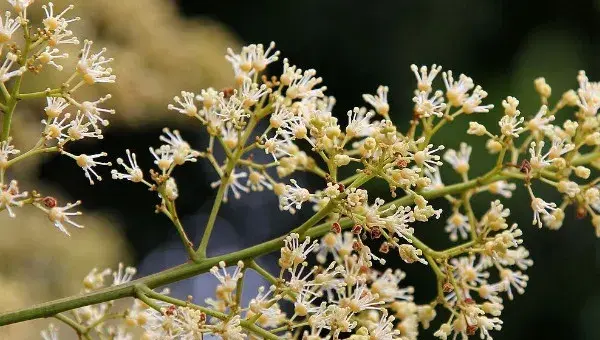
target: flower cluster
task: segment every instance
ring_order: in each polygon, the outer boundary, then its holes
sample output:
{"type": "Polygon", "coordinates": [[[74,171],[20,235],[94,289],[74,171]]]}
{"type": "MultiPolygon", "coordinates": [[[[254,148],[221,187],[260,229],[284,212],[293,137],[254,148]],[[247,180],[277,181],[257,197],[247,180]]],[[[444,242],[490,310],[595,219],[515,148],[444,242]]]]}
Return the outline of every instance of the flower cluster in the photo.
{"type": "MultiPolygon", "coordinates": [[[[118,158],[111,178],[143,184],[160,199],[155,210],[171,220],[188,254],[186,264],[129,283],[136,270],[119,266],[118,272],[93,270],[84,281],[85,293],[102,303],[76,308],[71,317],[56,315],[82,337],[94,332],[102,339],[130,339],[134,328],[143,328],[144,339],[200,339],[206,334],[227,340],[249,339],[414,339],[434,322],[442,323],[433,334],[442,340],[476,336],[492,340],[492,331],[501,329],[504,302],[524,293],[529,278],[524,272],[533,264],[516,223],[509,222],[510,209],[505,206],[521,182],[532,210],[534,227],[561,228],[567,207],[573,206],[578,218],[588,216],[600,237],[600,190],[593,169],[600,167],[600,83],[590,82],[583,70],[578,74],[578,90],[569,90],[553,103],[551,87],[542,77],[533,81],[540,98],[539,110],[522,114],[515,96],[504,99],[494,124],[488,127],[473,119],[465,133],[486,139],[484,151],[463,142],[455,146],[437,144],[435,134],[456,119],[477,114],[495,115],[494,105],[484,103],[488,94],[467,75],[444,71],[440,65],[410,67],[416,78],[413,112],[408,131],[402,131],[390,119],[394,114],[388,102],[390,88],[382,86],[362,97],[368,106],[352,107],[341,119],[334,114],[335,101],[314,69],[303,70],[283,58],[281,73],[267,77],[270,65],[280,60],[273,43],[247,45],[238,53],[228,49],[226,57],[233,69],[232,87],[180,92],[166,108],[183,118],[195,120],[208,137],[207,147],[195,148],[177,130],[163,129],[159,146],[148,148],[154,167],[148,170],[139,166],[137,153],[127,149],[124,158],[118,158]],[[302,224],[275,239],[230,254],[208,257],[207,248],[221,204],[265,189],[278,197],[280,210],[293,213],[311,204],[316,213],[302,224]],[[204,160],[214,168],[216,197],[198,247],[187,235],[176,208],[181,180],[174,175],[176,167],[204,160]],[[155,287],[209,271],[218,281],[214,296],[197,305],[191,296],[180,301],[155,287]],[[426,304],[413,303],[413,295],[420,292],[404,284],[405,271],[385,266],[390,258],[398,258],[403,265],[426,265],[434,271],[438,293],[426,304]],[[421,224],[443,217],[451,248],[437,251],[421,241],[421,224]],[[255,271],[271,284],[260,288],[249,302],[242,300],[247,269],[255,271]],[[279,251],[279,274],[275,276],[255,262],[258,256],[279,251]],[[495,164],[486,172],[471,166],[472,152],[488,151],[495,164]],[[134,305],[122,313],[112,313],[114,296],[135,296],[134,305]],[[295,175],[301,170],[317,177],[321,183],[315,190],[307,189],[295,175]],[[374,197],[364,185],[373,180],[389,187],[387,198],[374,197]],[[556,204],[541,197],[538,185],[551,187],[562,201],[556,204]],[[480,212],[471,203],[486,194],[493,197],[486,211],[480,212]],[[450,206],[445,213],[435,200],[444,198],[450,206]],[[107,288],[104,279],[113,273],[112,284],[107,288]],[[124,321],[116,326],[106,320],[124,321]]],[[[3,134],[0,149],[0,207],[13,217],[17,208],[29,203],[44,211],[57,228],[68,234],[66,226],[82,227],[73,220],[79,201],[60,207],[54,198],[21,191],[15,179],[5,180],[6,170],[25,157],[45,152],[60,152],[80,165],[90,183],[102,179],[95,167],[112,163],[101,160],[105,153],[75,155],[64,149],[72,142],[84,138],[100,138],[111,110],[103,107],[110,95],[88,101],[73,97],[79,87],[115,81],[104,49],[94,54],[91,42],[85,41],[75,71],[59,88],[19,95],[19,88],[7,89],[5,82],[29,72],[40,72],[47,63],[61,72],[60,60],[69,56],[59,51],[59,45],[79,43],[67,26],[78,19],[67,19],[70,7],[56,15],[52,4],[45,7],[46,19],[34,34],[25,13],[31,1],[12,1],[16,15],[7,14],[0,36],[0,43],[13,42],[12,35],[21,30],[25,34],[26,48],[11,48],[0,71],[3,110],[11,114],[17,99],[47,98],[41,139],[34,148],[22,154],[11,143],[10,133],[3,134]]],[[[58,338],[55,326],[41,333],[45,339],[58,338]]],[[[52,316],[34,307],[31,315],[52,316]]]]}
{"type": "Polygon", "coordinates": [[[11,217],[17,216],[14,210],[28,203],[40,209],[58,229],[68,235],[67,225],[83,227],[70,218],[82,213],[70,211],[79,201],[60,207],[56,199],[50,196],[43,197],[38,191],[20,192],[15,178],[7,178],[7,171],[17,166],[20,161],[41,153],[59,153],[72,159],[83,171],[90,184],[102,179],[95,167],[112,164],[101,160],[106,153],[72,155],[66,148],[72,143],[84,139],[103,139],[102,127],[108,125],[107,114],[114,114],[114,110],[105,108],[103,103],[112,97],[107,95],[98,99],[87,99],[77,91],[81,88],[103,83],[114,83],[116,78],[109,65],[113,60],[106,56],[106,48],[96,52],[92,41],[85,40],[79,54],[71,48],[81,43],[70,27],[81,18],[71,16],[72,5],[60,10],[51,2],[41,5],[45,17],[38,23],[31,22],[27,12],[34,10],[33,1],[9,0],[13,11],[7,11],[4,20],[0,20],[0,54],[4,59],[0,71],[0,107],[4,116],[0,141],[0,210],[7,210],[11,217]],[[41,113],[40,138],[30,150],[22,152],[12,144],[11,129],[11,119],[19,101],[45,98],[46,105],[41,113]],[[27,74],[38,74],[42,72],[66,72],[62,64],[76,59],[76,67],[60,82],[37,92],[23,93],[21,87],[27,74]]]}

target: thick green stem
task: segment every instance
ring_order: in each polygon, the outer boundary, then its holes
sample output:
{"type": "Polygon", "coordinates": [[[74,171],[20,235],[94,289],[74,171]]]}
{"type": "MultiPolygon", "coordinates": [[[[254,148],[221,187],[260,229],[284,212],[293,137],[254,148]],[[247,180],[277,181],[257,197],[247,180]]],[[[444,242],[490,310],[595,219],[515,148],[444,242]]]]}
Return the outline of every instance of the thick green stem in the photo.
{"type": "Polygon", "coordinates": [[[226,167],[221,177],[221,183],[217,192],[205,230],[199,246],[196,252],[198,258],[202,259],[207,257],[207,248],[217,216],[230,180],[230,177],[238,161],[244,152],[244,146],[251,133],[258,122],[258,119],[251,118],[243,135],[239,142],[238,150],[232,156],[228,157],[226,167]]]}

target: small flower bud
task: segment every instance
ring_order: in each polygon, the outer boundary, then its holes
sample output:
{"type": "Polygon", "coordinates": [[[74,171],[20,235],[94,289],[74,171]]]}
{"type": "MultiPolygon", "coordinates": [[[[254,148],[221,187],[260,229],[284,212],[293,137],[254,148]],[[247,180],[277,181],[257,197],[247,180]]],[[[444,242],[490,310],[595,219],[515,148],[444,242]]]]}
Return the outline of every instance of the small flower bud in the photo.
{"type": "Polygon", "coordinates": [[[376,149],[374,148],[378,145],[377,144],[376,140],[372,137],[369,137],[365,139],[364,144],[363,144],[365,149],[370,151],[371,150],[376,149]]]}
{"type": "Polygon", "coordinates": [[[508,99],[502,101],[502,106],[503,106],[505,110],[504,111],[506,115],[512,117],[516,116],[520,114],[520,112],[517,108],[519,104],[519,101],[515,98],[510,96],[506,98],[508,99]]]}
{"type": "Polygon", "coordinates": [[[351,159],[350,156],[342,154],[339,154],[334,156],[334,160],[335,164],[339,167],[344,166],[350,163],[351,159]]]}
{"type": "Polygon", "coordinates": [[[413,263],[418,261],[421,262],[427,263],[426,261],[418,257],[422,255],[422,251],[409,244],[403,244],[398,247],[400,257],[407,263],[413,263]]]}
{"type": "Polygon", "coordinates": [[[568,135],[572,137],[575,136],[577,129],[579,125],[577,122],[569,120],[568,120],[563,123],[563,127],[565,131],[568,135]]]}
{"type": "Polygon", "coordinates": [[[551,95],[551,89],[550,85],[547,84],[545,79],[546,78],[540,77],[536,79],[535,79],[534,83],[535,89],[540,95],[543,98],[549,98],[551,95]]]}
{"type": "Polygon", "coordinates": [[[578,98],[578,97],[575,91],[573,90],[569,90],[565,92],[564,92],[562,96],[562,101],[563,101],[565,105],[572,106],[577,106],[578,98]]]}
{"type": "Polygon", "coordinates": [[[584,166],[577,166],[574,170],[575,175],[579,177],[584,179],[588,179],[591,173],[590,169],[584,166]]]}
{"type": "Polygon", "coordinates": [[[472,135],[481,136],[487,133],[487,131],[486,127],[479,123],[471,121],[470,123],[469,121],[469,128],[467,131],[467,133],[472,135]]]}
{"type": "Polygon", "coordinates": [[[491,154],[493,154],[497,153],[501,151],[503,147],[501,143],[493,139],[489,139],[486,143],[486,147],[491,154]]]}
{"type": "Polygon", "coordinates": [[[600,132],[595,132],[585,137],[587,138],[584,139],[585,144],[588,145],[592,146],[596,145],[600,145],[600,132]]]}

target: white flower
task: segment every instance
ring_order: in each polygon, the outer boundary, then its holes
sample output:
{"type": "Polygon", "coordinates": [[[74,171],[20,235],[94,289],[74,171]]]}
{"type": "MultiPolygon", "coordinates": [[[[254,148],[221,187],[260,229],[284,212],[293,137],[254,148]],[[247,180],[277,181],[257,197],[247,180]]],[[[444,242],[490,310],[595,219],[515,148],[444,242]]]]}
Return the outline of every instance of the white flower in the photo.
{"type": "Polygon", "coordinates": [[[78,45],[79,41],[77,37],[74,37],[72,31],[65,28],[68,27],[64,25],[59,27],[49,36],[48,45],[52,47],[63,44],[71,44],[78,45]]]}
{"type": "Polygon", "coordinates": [[[312,142],[308,137],[308,129],[305,120],[301,117],[295,117],[295,119],[290,119],[287,124],[286,129],[290,132],[290,136],[294,139],[304,139],[312,143],[312,142]]]}
{"type": "Polygon", "coordinates": [[[220,287],[225,291],[230,293],[236,290],[238,280],[242,278],[244,274],[243,273],[244,264],[242,261],[238,261],[237,265],[233,273],[229,273],[226,269],[226,264],[224,261],[220,261],[218,266],[213,266],[210,270],[211,274],[212,274],[218,279],[220,283],[220,287]]]}
{"type": "Polygon", "coordinates": [[[281,157],[288,156],[292,156],[287,150],[293,144],[292,139],[292,135],[289,131],[279,129],[273,137],[269,138],[264,137],[263,136],[264,140],[261,146],[267,154],[271,154],[274,160],[277,161],[281,157]]]}
{"type": "Polygon", "coordinates": [[[369,310],[373,309],[378,310],[382,308],[380,305],[384,304],[384,301],[379,300],[378,294],[374,293],[363,283],[357,283],[353,290],[352,295],[346,299],[348,300],[342,299],[345,305],[346,303],[352,312],[357,313],[365,310],[369,310]]]}
{"type": "Polygon", "coordinates": [[[263,174],[253,170],[249,170],[248,180],[246,184],[248,186],[249,186],[252,191],[263,191],[265,187],[270,190],[274,189],[272,185],[263,174]]]}
{"type": "Polygon", "coordinates": [[[389,114],[390,107],[388,103],[387,96],[389,89],[387,86],[379,86],[377,89],[377,95],[374,96],[370,94],[363,94],[363,100],[369,104],[374,108],[376,112],[385,117],[389,114]]]}
{"type": "Polygon", "coordinates": [[[115,109],[110,109],[100,108],[97,106],[112,98],[112,97],[109,93],[95,101],[85,101],[78,103],[69,97],[70,102],[80,108],[86,116],[94,128],[98,129],[97,121],[100,122],[103,126],[107,126],[109,123],[109,121],[101,117],[101,114],[106,113],[111,114],[115,114],[115,109]]]}
{"type": "Polygon", "coordinates": [[[519,294],[523,294],[525,290],[523,289],[527,286],[527,282],[529,278],[528,276],[519,271],[513,271],[509,269],[504,269],[500,271],[500,276],[502,281],[505,285],[506,291],[510,300],[514,298],[511,288],[512,285],[519,294]]]}
{"type": "Polygon", "coordinates": [[[62,131],[67,127],[71,126],[71,122],[67,122],[68,119],[70,119],[70,114],[68,113],[64,115],[62,119],[59,119],[59,117],[56,117],[49,121],[43,120],[41,121],[45,128],[43,134],[45,139],[48,140],[56,139],[59,144],[70,138],[70,136],[62,131]]]}
{"type": "Polygon", "coordinates": [[[349,110],[347,114],[348,116],[348,124],[346,127],[346,134],[349,138],[366,136],[370,133],[372,129],[372,125],[370,121],[374,114],[373,110],[365,113],[366,112],[356,107],[351,111],[349,110]]]}
{"type": "Polygon", "coordinates": [[[548,109],[546,105],[542,105],[540,109],[536,115],[532,119],[527,122],[527,128],[532,132],[544,132],[545,129],[548,128],[548,124],[554,121],[555,117],[552,115],[546,116],[548,112],[548,109]]]}
{"type": "Polygon", "coordinates": [[[410,67],[414,74],[417,80],[417,87],[418,91],[426,92],[427,93],[431,92],[432,88],[432,83],[436,76],[441,71],[442,67],[435,64],[432,65],[428,72],[427,66],[423,66],[419,69],[414,63],[410,67]]]}
{"type": "Polygon", "coordinates": [[[263,71],[268,65],[278,60],[278,57],[281,52],[277,51],[273,52],[273,54],[269,55],[272,50],[273,50],[275,46],[275,42],[271,42],[265,51],[262,44],[257,44],[254,53],[252,57],[252,65],[255,70],[259,72],[263,71]]]}
{"type": "Polygon", "coordinates": [[[458,239],[458,234],[463,239],[467,239],[470,230],[470,226],[469,222],[468,217],[456,211],[447,219],[447,223],[445,229],[450,235],[450,240],[455,241],[458,239]]]}
{"type": "Polygon", "coordinates": [[[176,106],[172,104],[168,104],[168,109],[176,111],[188,116],[195,117],[198,113],[198,109],[194,102],[195,93],[183,91],[181,93],[181,97],[177,96],[174,97],[174,101],[180,106],[176,106]]]}
{"type": "Polygon", "coordinates": [[[492,318],[489,318],[485,316],[477,316],[477,325],[479,329],[480,333],[480,338],[482,339],[493,340],[489,333],[489,330],[501,330],[503,321],[496,317],[492,318]]]}
{"type": "Polygon", "coordinates": [[[289,211],[294,214],[295,209],[301,209],[302,203],[306,202],[311,198],[311,194],[307,189],[300,187],[294,179],[289,180],[294,185],[286,185],[285,190],[283,194],[279,196],[280,202],[280,209],[289,211]]]}
{"type": "Polygon", "coordinates": [[[600,106],[600,83],[596,82],[589,82],[588,78],[584,71],[580,71],[577,78],[580,86],[578,90],[578,96],[577,105],[583,112],[586,116],[591,117],[596,115],[600,106]]]}
{"type": "Polygon", "coordinates": [[[487,97],[487,92],[483,90],[479,85],[473,91],[470,96],[471,97],[466,98],[462,105],[462,109],[465,114],[490,112],[488,111],[494,107],[494,104],[484,105],[480,105],[483,99],[487,97]]]}
{"type": "Polygon", "coordinates": [[[443,101],[443,92],[439,90],[435,92],[433,97],[429,98],[429,92],[421,91],[412,99],[415,104],[415,112],[421,117],[425,117],[436,116],[441,118],[444,114],[444,110],[446,109],[446,105],[443,101]]]}
{"type": "Polygon", "coordinates": [[[129,267],[124,267],[123,263],[119,263],[118,265],[118,269],[117,271],[112,273],[113,275],[113,281],[112,286],[114,286],[129,282],[137,272],[136,268],[128,266],[129,267]]]}
{"type": "Polygon", "coordinates": [[[446,96],[449,103],[453,106],[458,107],[462,106],[465,101],[467,97],[467,94],[474,86],[473,80],[462,73],[459,77],[459,80],[455,82],[453,76],[452,71],[448,71],[443,73],[443,78],[446,89],[446,96]]]}
{"type": "Polygon", "coordinates": [[[502,181],[497,181],[492,183],[487,186],[487,190],[491,193],[500,195],[506,198],[508,198],[512,197],[512,193],[516,188],[516,184],[514,183],[508,183],[507,181],[501,180],[502,181]]]}
{"type": "Polygon", "coordinates": [[[286,91],[286,96],[292,99],[301,98],[322,97],[326,87],[314,88],[314,87],[322,82],[322,77],[315,77],[317,71],[313,69],[305,70],[302,75],[293,79],[286,91]]]}
{"type": "Polygon", "coordinates": [[[413,233],[413,228],[409,228],[409,223],[415,222],[415,219],[411,207],[407,206],[405,207],[401,206],[397,207],[395,205],[391,205],[388,209],[380,212],[383,214],[391,211],[395,212],[393,214],[385,217],[379,218],[385,227],[399,236],[406,239],[408,235],[413,233]]]}
{"type": "MultiPolygon", "coordinates": [[[[246,172],[240,172],[236,173],[234,169],[232,171],[226,180],[225,187],[225,192],[223,198],[223,202],[228,202],[228,197],[230,189],[232,191],[235,199],[240,199],[241,195],[240,191],[247,193],[250,192],[250,189],[242,184],[239,179],[248,177],[246,172]]],[[[222,184],[223,178],[211,183],[211,187],[215,188],[222,184]]]]}
{"type": "Polygon", "coordinates": [[[561,157],[562,155],[575,149],[575,145],[571,143],[568,143],[566,139],[558,138],[553,138],[551,147],[550,148],[548,154],[548,159],[553,160],[553,159],[561,157]]]}
{"type": "Polygon", "coordinates": [[[239,54],[235,54],[231,48],[227,48],[227,54],[225,57],[232,65],[236,74],[236,80],[242,80],[247,77],[251,76],[255,72],[252,68],[252,63],[256,47],[256,45],[250,45],[248,46],[244,46],[239,54]],[[238,72],[240,77],[238,79],[238,72]]]}
{"type": "Polygon", "coordinates": [[[243,102],[236,96],[232,96],[227,99],[220,95],[219,106],[219,110],[215,112],[217,116],[221,118],[223,122],[231,121],[235,123],[239,123],[249,116],[243,102]]]}
{"type": "Polygon", "coordinates": [[[554,202],[549,203],[540,198],[534,196],[530,186],[528,186],[528,190],[532,199],[531,203],[531,207],[534,213],[533,221],[532,224],[538,224],[539,228],[542,228],[542,222],[541,215],[547,216],[551,220],[556,217],[550,213],[555,211],[557,206],[554,202]]]}
{"type": "Polygon", "coordinates": [[[149,150],[151,154],[155,159],[154,162],[163,173],[163,174],[167,172],[173,163],[173,153],[171,149],[170,145],[162,145],[157,149],[150,147],[149,150]]]}
{"type": "Polygon", "coordinates": [[[373,340],[395,340],[400,338],[401,333],[398,329],[394,329],[394,323],[395,317],[392,315],[388,317],[388,310],[384,309],[380,317],[378,322],[369,331],[369,335],[368,339],[373,340]]]}
{"type": "Polygon", "coordinates": [[[410,287],[400,288],[401,281],[406,277],[405,273],[398,269],[394,270],[388,268],[382,273],[373,270],[370,279],[372,280],[371,289],[372,292],[378,294],[380,299],[386,302],[391,303],[397,300],[412,301],[413,299],[414,288],[410,287]]]}
{"type": "Polygon", "coordinates": [[[267,95],[270,91],[265,84],[260,85],[260,86],[256,83],[249,79],[244,79],[239,95],[243,106],[247,108],[252,106],[256,104],[263,96],[267,95]]]}
{"type": "Polygon", "coordinates": [[[281,253],[279,261],[279,265],[283,268],[288,268],[295,267],[299,264],[303,263],[306,259],[308,254],[318,249],[318,241],[314,241],[311,243],[310,237],[306,237],[302,243],[299,242],[299,234],[295,233],[292,233],[284,238],[284,245],[281,249],[281,253]]]}
{"type": "Polygon", "coordinates": [[[72,140],[80,140],[84,138],[92,138],[103,139],[102,131],[97,129],[92,129],[89,127],[93,124],[90,122],[83,123],[86,116],[79,111],[78,112],[76,118],[71,121],[67,133],[72,140]]]}
{"type": "Polygon", "coordinates": [[[62,151],[61,153],[68,156],[76,161],[77,165],[81,167],[84,171],[86,177],[89,181],[92,186],[94,183],[92,176],[93,175],[98,181],[102,180],[101,176],[97,174],[93,168],[99,165],[111,166],[112,164],[109,162],[102,162],[96,161],[97,158],[104,157],[108,155],[104,152],[98,154],[90,155],[83,154],[75,155],[65,151],[62,151]]]}
{"type": "Polygon", "coordinates": [[[9,158],[13,155],[20,153],[20,150],[16,149],[13,145],[10,144],[12,140],[12,137],[9,137],[7,140],[0,142],[0,169],[4,169],[7,165],[9,158]]]}
{"type": "Polygon", "coordinates": [[[6,209],[10,217],[14,218],[15,215],[11,207],[22,207],[24,203],[21,199],[28,197],[28,192],[23,192],[19,193],[18,183],[16,180],[12,180],[8,186],[4,185],[0,188],[0,210],[6,209]]]}
{"type": "Polygon", "coordinates": [[[412,157],[416,164],[420,166],[425,166],[428,170],[432,171],[432,172],[436,170],[435,166],[440,166],[443,164],[440,160],[440,156],[435,154],[436,152],[444,149],[445,147],[441,145],[434,149],[432,144],[428,144],[423,150],[417,151],[411,154],[412,157]]]}
{"type": "Polygon", "coordinates": [[[126,151],[128,161],[127,165],[122,158],[117,158],[117,163],[125,168],[126,173],[120,173],[116,170],[113,169],[111,172],[113,179],[123,179],[128,180],[135,183],[143,181],[143,173],[137,162],[136,154],[131,152],[128,148],[126,151]]]}
{"type": "Polygon", "coordinates": [[[20,13],[26,10],[28,6],[29,6],[36,0],[7,0],[7,2],[11,5],[12,5],[16,12],[20,13]]]}
{"type": "Polygon", "coordinates": [[[501,131],[504,136],[518,138],[520,133],[525,129],[520,125],[524,122],[524,118],[519,116],[518,110],[514,115],[504,115],[498,123],[500,127],[501,131]]]}
{"type": "Polygon", "coordinates": [[[106,48],[104,48],[99,52],[95,54],[91,54],[90,50],[93,42],[85,39],[84,45],[81,51],[81,56],[77,66],[77,72],[80,73],[85,83],[89,84],[100,83],[115,83],[116,76],[112,74],[112,69],[104,66],[113,61],[113,58],[105,58],[102,54],[106,53],[106,48]]]}
{"type": "Polygon", "coordinates": [[[196,100],[200,101],[205,109],[209,109],[213,107],[217,104],[220,99],[218,98],[224,93],[218,91],[211,87],[211,88],[206,89],[202,89],[199,95],[196,96],[196,100]]]}
{"type": "Polygon", "coordinates": [[[57,15],[54,15],[54,4],[51,2],[49,2],[47,7],[45,4],[41,6],[44,10],[46,17],[42,21],[47,31],[53,31],[57,29],[66,27],[70,23],[81,19],[78,17],[71,19],[66,19],[63,17],[68,11],[73,9],[75,7],[72,5],[67,6],[62,12],[57,15]]]}
{"type": "Polygon", "coordinates": [[[462,174],[466,174],[470,168],[469,161],[472,147],[467,144],[463,142],[460,145],[460,150],[457,152],[456,150],[450,149],[444,154],[444,160],[451,165],[457,173],[462,174]]]}
{"type": "Polygon", "coordinates": [[[4,61],[4,62],[0,68],[0,82],[4,83],[16,76],[20,76],[27,70],[24,66],[12,71],[9,71],[14,63],[18,60],[18,56],[11,52],[8,52],[4,61]]]}
{"type": "Polygon", "coordinates": [[[172,153],[173,161],[176,165],[181,165],[187,162],[196,162],[197,160],[198,152],[192,150],[190,146],[181,136],[178,130],[171,132],[168,128],[164,128],[163,132],[166,136],[162,135],[158,138],[162,141],[168,144],[172,153]]]}
{"type": "Polygon", "coordinates": [[[213,332],[221,336],[223,340],[242,340],[246,339],[247,335],[243,333],[243,329],[240,325],[240,315],[236,315],[226,320],[221,321],[213,327],[213,332]]]}
{"type": "Polygon", "coordinates": [[[535,170],[541,169],[550,165],[550,163],[548,160],[549,153],[542,154],[542,150],[545,144],[543,140],[538,143],[532,141],[529,151],[531,156],[530,160],[531,168],[535,170]]]}
{"type": "Polygon", "coordinates": [[[44,109],[46,115],[50,118],[55,118],[61,115],[62,113],[70,104],[67,100],[61,97],[46,97],[47,105],[44,109]]]}
{"type": "Polygon", "coordinates": [[[463,256],[458,258],[452,259],[451,262],[455,269],[454,276],[459,280],[472,285],[478,285],[485,284],[486,280],[489,276],[489,273],[485,271],[485,267],[483,262],[481,261],[477,264],[475,264],[476,256],[463,256]]]}
{"type": "Polygon", "coordinates": [[[43,210],[47,213],[48,217],[53,224],[61,231],[70,237],[70,234],[65,227],[65,223],[66,223],[78,228],[83,228],[83,226],[71,220],[71,216],[78,216],[83,214],[80,211],[74,212],[67,211],[81,204],[81,201],[77,201],[74,203],[68,203],[63,207],[54,207],[49,209],[41,208],[43,210]]]}
{"type": "Polygon", "coordinates": [[[5,17],[4,21],[0,15],[0,44],[4,43],[11,40],[12,36],[15,32],[20,26],[21,22],[19,17],[15,18],[11,18],[11,12],[6,10],[5,17]]]}
{"type": "Polygon", "coordinates": [[[441,174],[438,167],[434,167],[433,171],[429,169],[424,169],[424,173],[427,178],[431,181],[430,185],[425,188],[427,190],[434,190],[443,188],[444,186],[443,182],[441,178],[441,174]]]}

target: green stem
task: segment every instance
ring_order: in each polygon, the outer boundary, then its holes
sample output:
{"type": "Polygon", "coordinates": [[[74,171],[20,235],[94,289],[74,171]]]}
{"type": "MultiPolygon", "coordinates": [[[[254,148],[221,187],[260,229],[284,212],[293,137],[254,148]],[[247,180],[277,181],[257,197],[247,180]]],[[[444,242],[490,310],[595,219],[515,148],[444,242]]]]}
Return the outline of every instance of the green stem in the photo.
{"type": "Polygon", "coordinates": [[[258,122],[253,116],[250,120],[242,137],[240,138],[239,145],[236,152],[230,157],[228,157],[226,167],[221,178],[221,183],[217,192],[205,230],[199,246],[196,252],[198,257],[202,259],[207,257],[207,248],[210,237],[225,193],[229,184],[230,177],[238,161],[244,152],[244,146],[251,133],[258,122]]]}
{"type": "Polygon", "coordinates": [[[49,96],[60,94],[62,90],[60,89],[53,89],[51,90],[47,90],[29,93],[18,94],[17,97],[20,100],[36,99],[41,98],[45,98],[49,96]]]}
{"type": "Polygon", "coordinates": [[[56,152],[60,149],[56,146],[52,147],[42,148],[36,148],[32,149],[27,152],[20,155],[12,159],[7,162],[6,167],[7,168],[13,165],[18,162],[23,160],[34,155],[42,153],[49,153],[56,152]]]}
{"type": "Polygon", "coordinates": [[[251,260],[249,263],[249,267],[262,276],[268,281],[272,284],[274,284],[274,285],[278,283],[278,279],[272,275],[258,264],[255,260],[251,260]]]}
{"type": "Polygon", "coordinates": [[[62,314],[58,314],[54,316],[54,317],[67,325],[73,329],[79,336],[83,336],[86,335],[86,328],[70,318],[62,314]]]}
{"type": "Polygon", "coordinates": [[[166,201],[166,207],[167,211],[164,211],[165,215],[170,219],[175,227],[188,254],[189,258],[193,261],[197,261],[198,257],[193,247],[193,243],[189,239],[178,216],[174,201],[172,202],[166,201]]]}

